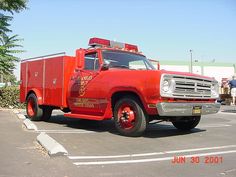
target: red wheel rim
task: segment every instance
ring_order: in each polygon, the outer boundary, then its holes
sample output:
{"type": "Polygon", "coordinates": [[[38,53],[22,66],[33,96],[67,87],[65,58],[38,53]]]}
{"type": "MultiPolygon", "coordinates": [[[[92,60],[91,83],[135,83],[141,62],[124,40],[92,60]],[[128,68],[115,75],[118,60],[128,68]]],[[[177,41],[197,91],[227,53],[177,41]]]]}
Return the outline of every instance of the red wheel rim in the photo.
{"type": "Polygon", "coordinates": [[[31,98],[29,98],[27,106],[28,115],[31,116],[31,117],[35,115],[35,104],[33,99],[31,98]]]}
{"type": "Polygon", "coordinates": [[[135,125],[136,118],[136,114],[133,106],[127,103],[124,103],[119,107],[118,112],[118,122],[121,128],[126,129],[132,129],[135,125]]]}

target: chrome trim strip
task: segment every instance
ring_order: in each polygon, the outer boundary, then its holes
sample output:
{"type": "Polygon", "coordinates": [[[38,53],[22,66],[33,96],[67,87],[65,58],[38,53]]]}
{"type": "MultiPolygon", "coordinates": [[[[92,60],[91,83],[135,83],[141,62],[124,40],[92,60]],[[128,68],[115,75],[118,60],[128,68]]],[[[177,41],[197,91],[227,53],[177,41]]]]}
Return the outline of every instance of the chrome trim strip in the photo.
{"type": "Polygon", "coordinates": [[[62,101],[61,99],[62,103],[61,106],[65,105],[64,104],[64,97],[65,89],[64,91],[65,77],[65,57],[63,57],[63,64],[62,68],[63,72],[62,77],[62,86],[61,90],[62,88],[61,94],[62,92],[62,101]]]}
{"type": "Polygon", "coordinates": [[[46,62],[47,61],[43,60],[43,104],[45,101],[45,76],[46,66],[46,62]]]}
{"type": "Polygon", "coordinates": [[[26,77],[25,90],[25,99],[26,101],[27,97],[28,92],[27,94],[28,88],[28,63],[26,63],[26,71],[25,75],[26,77]]]}
{"type": "MultiPolygon", "coordinates": [[[[21,62],[32,61],[36,60],[43,59],[46,57],[51,57],[60,56],[65,56],[66,52],[61,52],[59,53],[52,54],[41,56],[35,57],[26,59],[22,59],[21,62]]],[[[47,58],[49,59],[51,58],[47,58]]]]}

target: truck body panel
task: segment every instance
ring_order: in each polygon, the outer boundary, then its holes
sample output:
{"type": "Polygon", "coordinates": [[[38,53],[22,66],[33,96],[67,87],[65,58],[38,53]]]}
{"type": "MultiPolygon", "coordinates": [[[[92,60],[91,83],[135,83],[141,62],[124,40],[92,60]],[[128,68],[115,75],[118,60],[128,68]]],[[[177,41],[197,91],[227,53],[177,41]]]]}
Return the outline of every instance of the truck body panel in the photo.
{"type": "Polygon", "coordinates": [[[23,102],[26,100],[27,96],[30,91],[37,92],[37,97],[42,97],[42,101],[38,104],[54,106],[57,107],[68,107],[67,102],[67,90],[68,86],[71,76],[74,71],[75,67],[75,57],[65,56],[58,56],[60,57],[55,57],[30,61],[26,61],[21,63],[21,90],[20,101],[23,102]]]}

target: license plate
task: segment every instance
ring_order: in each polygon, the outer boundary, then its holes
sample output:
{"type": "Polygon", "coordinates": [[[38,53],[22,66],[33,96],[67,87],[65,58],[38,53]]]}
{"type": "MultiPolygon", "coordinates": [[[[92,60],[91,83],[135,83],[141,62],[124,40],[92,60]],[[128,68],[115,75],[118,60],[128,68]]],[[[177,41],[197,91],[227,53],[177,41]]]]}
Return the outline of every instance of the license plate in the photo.
{"type": "Polygon", "coordinates": [[[192,114],[195,115],[200,115],[202,112],[202,107],[200,106],[193,106],[192,114]]]}

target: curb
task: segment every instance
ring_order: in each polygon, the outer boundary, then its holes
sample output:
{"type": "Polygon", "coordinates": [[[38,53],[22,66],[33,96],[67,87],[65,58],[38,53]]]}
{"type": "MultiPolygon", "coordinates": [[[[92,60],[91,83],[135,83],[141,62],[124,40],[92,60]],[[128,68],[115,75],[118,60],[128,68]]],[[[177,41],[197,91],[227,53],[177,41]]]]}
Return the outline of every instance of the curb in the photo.
{"type": "Polygon", "coordinates": [[[23,120],[27,119],[26,118],[23,114],[17,113],[15,113],[19,119],[23,120]]]}
{"type": "Polygon", "coordinates": [[[222,114],[235,115],[236,115],[236,112],[224,111],[219,111],[218,113],[222,114]]]}
{"type": "MultiPolygon", "coordinates": [[[[41,132],[37,137],[37,142],[48,152],[49,156],[57,156],[68,155],[68,153],[66,149],[60,144],[55,140],[44,132],[41,132]]],[[[20,111],[16,110],[12,110],[12,111],[19,119],[23,121],[23,123],[28,130],[35,130],[33,131],[38,132],[38,129],[36,125],[30,120],[25,117],[25,115],[21,114],[20,111]]]]}
{"type": "Polygon", "coordinates": [[[25,119],[23,122],[23,123],[26,127],[28,130],[33,130],[37,131],[38,130],[37,126],[28,119],[25,119]]]}
{"type": "Polygon", "coordinates": [[[44,132],[40,133],[37,137],[37,140],[39,143],[40,144],[44,147],[50,156],[55,156],[68,155],[68,153],[66,149],[60,144],[55,140],[49,136],[44,132]]]}
{"type": "Polygon", "coordinates": [[[12,110],[13,113],[17,114],[21,113],[17,110],[12,110]]]}

